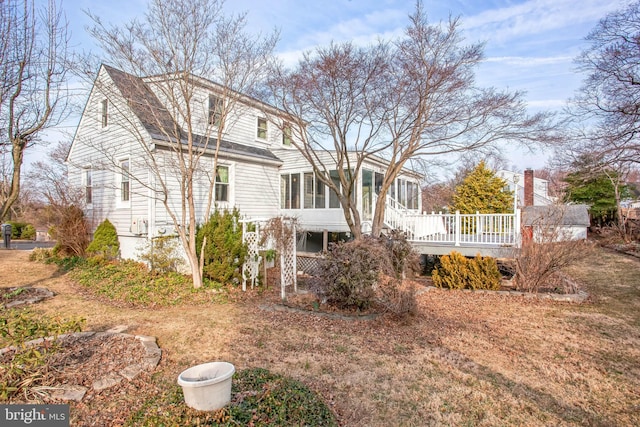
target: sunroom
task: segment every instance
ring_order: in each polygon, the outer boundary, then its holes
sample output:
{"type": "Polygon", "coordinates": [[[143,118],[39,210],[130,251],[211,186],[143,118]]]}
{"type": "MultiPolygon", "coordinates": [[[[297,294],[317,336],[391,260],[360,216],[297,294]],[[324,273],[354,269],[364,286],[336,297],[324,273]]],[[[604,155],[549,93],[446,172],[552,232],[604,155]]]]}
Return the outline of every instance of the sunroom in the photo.
{"type": "MultiPolygon", "coordinates": [[[[309,166],[308,170],[280,171],[280,206],[282,215],[295,217],[303,233],[299,246],[300,251],[317,252],[327,248],[328,243],[350,238],[350,231],[337,195],[321,182],[309,166]]],[[[375,200],[381,189],[386,168],[384,164],[367,163],[363,165],[356,177],[358,184],[353,197],[364,224],[372,220],[375,207],[375,200]]],[[[402,209],[415,212],[421,212],[420,181],[421,175],[407,171],[396,178],[387,195],[387,201],[402,209]]],[[[332,169],[328,174],[339,188],[338,172],[332,169]]]]}

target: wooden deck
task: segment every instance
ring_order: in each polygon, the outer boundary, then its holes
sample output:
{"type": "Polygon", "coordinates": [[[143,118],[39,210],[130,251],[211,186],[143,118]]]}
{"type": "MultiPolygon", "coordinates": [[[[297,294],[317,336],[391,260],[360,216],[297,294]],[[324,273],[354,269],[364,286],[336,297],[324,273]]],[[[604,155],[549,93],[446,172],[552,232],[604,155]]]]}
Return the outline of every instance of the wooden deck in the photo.
{"type": "Polygon", "coordinates": [[[441,255],[456,251],[466,256],[482,255],[503,258],[513,257],[517,252],[520,245],[520,210],[507,214],[461,214],[457,212],[452,214],[436,213],[427,214],[408,210],[391,199],[387,199],[385,214],[385,223],[389,228],[402,230],[417,251],[422,254],[441,255]]]}

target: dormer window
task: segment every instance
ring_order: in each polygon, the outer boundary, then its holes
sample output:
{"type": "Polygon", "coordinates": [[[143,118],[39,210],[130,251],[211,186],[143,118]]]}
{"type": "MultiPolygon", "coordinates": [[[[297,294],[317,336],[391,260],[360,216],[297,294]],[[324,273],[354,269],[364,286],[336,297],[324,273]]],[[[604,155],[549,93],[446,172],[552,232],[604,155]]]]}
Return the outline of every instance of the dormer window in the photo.
{"type": "Polygon", "coordinates": [[[287,124],[283,127],[282,138],[282,145],[285,146],[291,146],[292,140],[291,138],[292,134],[292,130],[291,126],[287,124]]]}
{"type": "Polygon", "coordinates": [[[109,100],[105,99],[101,101],[101,123],[103,128],[107,126],[108,124],[108,101],[109,100]]]}
{"type": "Polygon", "coordinates": [[[222,121],[223,107],[223,102],[221,98],[214,95],[209,95],[208,104],[208,120],[209,124],[214,126],[219,127],[222,121]]]}
{"type": "Polygon", "coordinates": [[[267,120],[264,118],[258,118],[257,121],[257,138],[262,139],[266,139],[267,137],[267,120]]]}

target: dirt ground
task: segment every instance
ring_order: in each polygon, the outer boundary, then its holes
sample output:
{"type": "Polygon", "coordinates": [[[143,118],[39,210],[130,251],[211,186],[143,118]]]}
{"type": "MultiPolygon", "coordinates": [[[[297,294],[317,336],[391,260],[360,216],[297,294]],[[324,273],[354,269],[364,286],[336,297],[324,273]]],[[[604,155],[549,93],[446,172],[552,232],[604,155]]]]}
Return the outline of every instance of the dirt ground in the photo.
{"type": "MultiPolygon", "coordinates": [[[[557,303],[517,297],[439,290],[422,293],[419,297],[419,315],[402,324],[386,316],[368,320],[332,319],[311,314],[268,310],[276,291],[254,295],[241,303],[191,307],[132,309],[103,304],[78,291],[77,286],[53,267],[28,261],[27,251],[0,251],[0,287],[23,286],[47,287],[58,295],[33,307],[49,314],[84,316],[87,320],[85,329],[103,331],[118,325],[126,325],[129,333],[156,336],[164,356],[158,371],[173,382],[181,370],[192,364],[216,360],[230,361],[238,368],[260,367],[298,379],[317,391],[335,412],[342,426],[509,425],[640,425],[640,260],[601,249],[571,272],[592,297],[584,304],[557,303]]],[[[126,413],[127,403],[146,393],[144,378],[133,384],[124,384],[107,392],[111,408],[126,413]]],[[[89,411],[111,410],[84,403],[72,405],[72,415],[89,411]]]]}

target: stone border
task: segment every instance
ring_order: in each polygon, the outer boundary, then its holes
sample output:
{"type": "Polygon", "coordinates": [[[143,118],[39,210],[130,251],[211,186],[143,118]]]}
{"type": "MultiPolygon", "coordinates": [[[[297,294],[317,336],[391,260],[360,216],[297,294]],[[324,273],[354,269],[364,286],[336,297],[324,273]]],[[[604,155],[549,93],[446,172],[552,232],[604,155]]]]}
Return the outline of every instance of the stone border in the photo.
{"type": "MultiPolygon", "coordinates": [[[[519,297],[523,297],[527,299],[533,299],[550,300],[560,302],[582,303],[587,300],[589,294],[583,291],[573,294],[536,293],[516,291],[504,291],[482,290],[460,289],[458,290],[467,293],[473,293],[495,295],[501,295],[519,297]]],[[[416,296],[432,290],[440,289],[453,291],[452,289],[440,288],[433,286],[426,286],[425,288],[416,292],[416,296]]]]}
{"type": "MultiPolygon", "coordinates": [[[[97,332],[91,331],[66,334],[62,334],[56,337],[49,337],[32,340],[24,343],[25,346],[35,346],[41,344],[46,341],[51,341],[68,337],[92,337],[99,338],[103,337],[120,336],[124,338],[133,338],[139,341],[145,351],[145,356],[142,362],[127,366],[117,373],[111,373],[95,380],[92,385],[92,389],[97,392],[107,389],[116,385],[125,379],[130,381],[143,372],[153,370],[160,362],[162,351],[157,344],[156,338],[152,336],[134,335],[122,333],[123,328],[119,326],[104,332],[97,332]]],[[[78,385],[66,385],[61,387],[52,387],[51,397],[55,399],[66,401],[81,401],[88,390],[86,387],[78,385]]],[[[4,354],[10,351],[19,350],[14,345],[0,350],[0,355],[4,354]]]]}
{"type": "Polygon", "coordinates": [[[8,309],[18,307],[24,305],[28,305],[37,303],[45,299],[54,297],[55,295],[53,292],[45,288],[41,288],[25,286],[20,287],[11,287],[5,289],[10,289],[14,290],[19,288],[32,289],[39,291],[38,295],[25,299],[17,299],[8,303],[3,305],[3,309],[8,309]]]}

